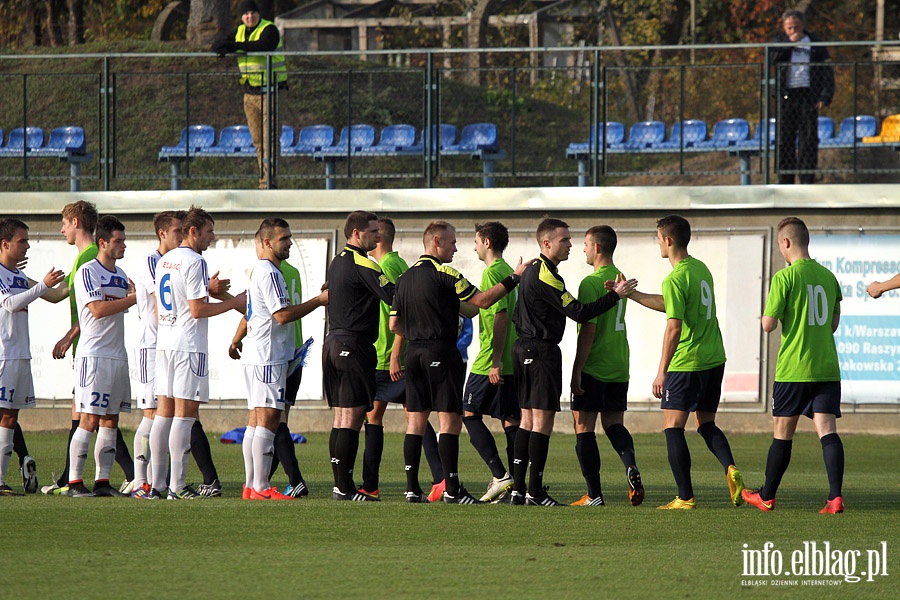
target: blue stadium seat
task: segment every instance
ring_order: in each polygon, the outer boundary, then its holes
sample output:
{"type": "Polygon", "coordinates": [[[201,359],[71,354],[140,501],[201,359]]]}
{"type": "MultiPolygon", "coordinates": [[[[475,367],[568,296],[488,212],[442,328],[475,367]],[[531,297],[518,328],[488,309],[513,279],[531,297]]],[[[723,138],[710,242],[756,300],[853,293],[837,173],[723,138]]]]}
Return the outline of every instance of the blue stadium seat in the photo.
{"type": "Polygon", "coordinates": [[[737,118],[718,121],[714,126],[712,135],[710,139],[696,144],[696,148],[709,150],[716,149],[720,149],[725,150],[733,147],[737,147],[739,143],[748,139],[750,134],[750,127],[748,122],[744,119],[737,118]]]}
{"type": "Polygon", "coordinates": [[[832,138],[820,142],[821,146],[826,147],[853,147],[855,138],[855,144],[860,144],[863,137],[875,136],[877,129],[877,121],[874,116],[866,115],[859,115],[854,117],[846,117],[841,121],[838,134],[832,138]]]}
{"type": "Polygon", "coordinates": [[[85,134],[82,127],[74,126],[53,128],[50,133],[47,145],[30,151],[30,155],[41,156],[65,157],[69,155],[85,154],[86,148],[86,143],[85,134]]]}
{"type": "Polygon", "coordinates": [[[459,143],[442,148],[441,153],[449,155],[458,154],[471,154],[485,151],[492,152],[499,150],[497,131],[496,125],[492,123],[477,123],[464,126],[460,135],[459,143]]]}
{"type": "Polygon", "coordinates": [[[248,125],[225,126],[220,133],[218,143],[211,146],[203,147],[199,149],[200,154],[208,156],[226,156],[239,154],[256,156],[256,151],[248,125]]]}
{"type": "MultiPolygon", "coordinates": [[[[737,143],[736,148],[744,150],[750,150],[754,149],[758,150],[762,150],[762,142],[761,138],[763,129],[761,123],[757,123],[752,137],[737,143]]],[[[768,141],[770,147],[774,147],[775,143],[776,127],[776,118],[769,118],[769,124],[768,141]]]]}
{"type": "Polygon", "coordinates": [[[626,150],[631,151],[649,149],[655,144],[659,144],[665,140],[666,125],[659,121],[646,121],[633,124],[630,130],[628,140],[621,146],[626,150]]]}
{"type": "Polygon", "coordinates": [[[0,129],[0,148],[4,148],[4,144],[5,138],[3,129],[0,129]]]}
{"type": "Polygon", "coordinates": [[[42,147],[44,143],[44,132],[42,128],[34,127],[27,127],[27,130],[20,127],[10,131],[9,138],[6,146],[0,148],[0,154],[11,155],[21,155],[26,151],[30,153],[37,149],[42,147]]]}
{"type": "Polygon", "coordinates": [[[338,141],[335,145],[322,148],[318,153],[322,155],[345,155],[349,152],[359,152],[364,148],[374,145],[375,139],[375,127],[365,124],[355,124],[348,127],[343,127],[338,141]]]}
{"type": "Polygon", "coordinates": [[[834,120],[826,116],[818,116],[818,138],[820,144],[826,141],[834,138],[835,128],[834,120]]]}
{"type": "Polygon", "coordinates": [[[296,144],[286,145],[282,141],[281,154],[285,156],[292,155],[311,155],[327,147],[331,147],[334,142],[334,129],[329,125],[312,125],[301,128],[297,136],[296,144]]]}
{"type": "Polygon", "coordinates": [[[668,140],[653,145],[653,148],[664,149],[678,150],[682,148],[689,149],[693,148],[697,143],[705,141],[707,136],[707,124],[702,120],[689,119],[673,124],[670,136],[668,140]]]}
{"type": "MultiPolygon", "coordinates": [[[[432,151],[436,151],[438,140],[439,138],[441,151],[457,143],[456,141],[457,130],[455,126],[450,124],[442,124],[438,125],[432,125],[431,130],[431,143],[432,151]]],[[[406,150],[407,153],[416,154],[423,154],[425,145],[425,138],[426,131],[424,128],[420,133],[418,141],[406,150]]]]}
{"type": "Polygon", "coordinates": [[[414,126],[406,124],[387,125],[382,131],[381,135],[377,144],[361,149],[366,153],[394,153],[407,150],[415,145],[416,139],[416,130],[414,126]]]}
{"type": "Polygon", "coordinates": [[[183,129],[179,143],[175,146],[163,146],[160,151],[159,155],[161,159],[171,156],[184,155],[188,153],[193,154],[198,153],[205,148],[209,148],[215,144],[215,129],[209,125],[193,125],[183,129]]]}
{"type": "Polygon", "coordinates": [[[567,149],[567,156],[571,156],[590,153],[593,148],[600,148],[602,144],[601,134],[605,125],[606,145],[608,149],[619,148],[624,141],[625,133],[625,128],[623,123],[613,121],[609,122],[592,125],[587,142],[580,142],[570,143],[567,149]],[[594,146],[590,145],[593,138],[594,146]]]}

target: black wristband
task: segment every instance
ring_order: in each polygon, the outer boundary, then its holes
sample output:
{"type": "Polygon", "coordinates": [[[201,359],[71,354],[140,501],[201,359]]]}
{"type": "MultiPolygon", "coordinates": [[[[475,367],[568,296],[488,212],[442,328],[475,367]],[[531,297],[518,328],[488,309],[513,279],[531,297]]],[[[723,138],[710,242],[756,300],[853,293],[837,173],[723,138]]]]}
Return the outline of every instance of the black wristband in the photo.
{"type": "Polygon", "coordinates": [[[514,273],[506,278],[500,282],[504,287],[506,289],[507,293],[513,290],[519,283],[520,277],[514,273]]]}

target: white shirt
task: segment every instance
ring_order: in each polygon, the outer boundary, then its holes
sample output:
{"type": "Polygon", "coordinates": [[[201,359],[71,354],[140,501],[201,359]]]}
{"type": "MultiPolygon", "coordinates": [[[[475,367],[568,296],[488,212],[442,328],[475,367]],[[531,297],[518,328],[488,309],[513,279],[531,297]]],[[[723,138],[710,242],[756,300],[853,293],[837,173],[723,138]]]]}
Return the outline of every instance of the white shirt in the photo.
{"type": "Polygon", "coordinates": [[[181,246],[168,252],[157,263],[155,283],[158,319],[157,350],[171,350],[208,353],[208,318],[195,319],[191,314],[188,300],[198,300],[208,301],[208,289],[209,279],[206,260],[191,248],[181,246]]]}
{"type": "Polygon", "coordinates": [[[128,286],[128,277],[118,265],[115,271],[108,270],[96,258],[79,267],[74,279],[75,296],[80,328],[80,337],[75,358],[92,357],[100,357],[127,360],[127,354],[124,341],[124,311],[119,313],[98,319],[94,317],[88,305],[94,302],[114,300],[126,297],[128,286]]]}
{"type": "Polygon", "coordinates": [[[810,36],[806,35],[799,42],[800,45],[793,48],[791,56],[791,65],[788,69],[787,84],[787,88],[806,88],[810,87],[810,69],[809,65],[811,56],[810,36]]]}
{"type": "Polygon", "coordinates": [[[46,285],[41,281],[29,291],[27,276],[19,269],[12,271],[0,264],[0,360],[15,359],[31,359],[28,323],[28,310],[27,305],[47,290],[46,285]]]}
{"type": "Polygon", "coordinates": [[[157,339],[157,320],[155,310],[155,275],[157,264],[162,255],[158,250],[154,250],[141,261],[136,273],[131,274],[135,287],[136,303],[141,326],[140,337],[137,348],[142,349],[155,349],[157,339]]]}
{"type": "Polygon", "coordinates": [[[247,333],[243,345],[242,363],[248,365],[268,365],[286,363],[292,359],[294,350],[294,333],[293,324],[279,324],[274,318],[272,314],[291,305],[285,280],[279,269],[270,260],[260,260],[252,270],[247,292],[247,333]]]}

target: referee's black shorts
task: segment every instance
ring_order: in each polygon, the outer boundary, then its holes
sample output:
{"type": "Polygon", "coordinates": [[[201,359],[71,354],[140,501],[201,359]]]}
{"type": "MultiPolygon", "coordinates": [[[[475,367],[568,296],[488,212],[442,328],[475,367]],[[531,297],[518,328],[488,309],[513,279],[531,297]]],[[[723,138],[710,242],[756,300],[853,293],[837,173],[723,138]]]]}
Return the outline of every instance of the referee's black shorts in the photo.
{"type": "Polygon", "coordinates": [[[558,344],[537,340],[524,340],[520,338],[515,341],[512,350],[514,377],[521,409],[536,409],[560,412],[560,400],[562,392],[562,357],[558,344]]]}
{"type": "Polygon", "coordinates": [[[406,355],[406,409],[411,412],[437,411],[462,414],[462,398],[465,367],[455,343],[442,341],[415,341],[408,344],[406,355]]]}
{"type": "Polygon", "coordinates": [[[377,364],[377,355],[373,344],[364,342],[353,336],[328,334],[325,339],[323,347],[323,378],[327,401],[330,407],[350,408],[364,406],[371,411],[375,390],[375,371],[377,364]]]}

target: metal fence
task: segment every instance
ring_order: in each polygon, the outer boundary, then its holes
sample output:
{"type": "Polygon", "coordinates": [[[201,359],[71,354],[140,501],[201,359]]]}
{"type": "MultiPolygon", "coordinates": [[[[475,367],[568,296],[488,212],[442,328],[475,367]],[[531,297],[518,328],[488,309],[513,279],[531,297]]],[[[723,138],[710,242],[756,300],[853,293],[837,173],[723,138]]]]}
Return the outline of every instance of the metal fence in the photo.
{"type": "MultiPolygon", "coordinates": [[[[809,175],[822,182],[884,182],[900,180],[895,148],[900,146],[899,134],[885,135],[879,144],[863,139],[884,133],[900,109],[900,45],[896,42],[827,44],[835,81],[834,101],[820,112],[819,146],[815,165],[785,168],[778,155],[794,142],[775,144],[781,129],[789,124],[779,100],[786,94],[768,52],[775,46],[751,45],[614,48],[537,48],[478,51],[481,67],[467,67],[473,51],[431,50],[352,53],[287,53],[290,89],[272,92],[278,109],[269,153],[280,188],[370,188],[610,185],[703,185],[777,182],[780,175],[809,175]],[[364,153],[351,148],[328,157],[314,153],[287,155],[280,150],[281,125],[295,130],[318,124],[331,125],[337,138],[342,127],[370,124],[378,135],[387,125],[412,124],[422,144],[409,151],[364,153]],[[486,122],[496,125],[497,141],[486,151],[449,153],[439,124],[454,125],[458,137],[466,125],[486,122]],[[829,145],[821,135],[840,136],[847,117],[872,116],[876,131],[869,137],[854,125],[848,143],[829,145]],[[731,119],[739,125],[736,137],[747,137],[741,148],[712,145],[720,122],[731,119]],[[662,124],[664,146],[641,146],[636,124],[662,124]],[[596,128],[599,123],[621,123],[623,149],[610,144],[611,126],[596,128]],[[704,148],[688,139],[702,122],[704,148]],[[581,152],[569,147],[581,143],[581,152]]],[[[251,151],[213,157],[186,149],[183,161],[160,160],[161,148],[177,144],[185,127],[206,123],[218,133],[227,126],[246,124],[235,60],[203,53],[0,56],[0,189],[16,191],[61,189],[74,175],[64,153],[40,153],[11,143],[15,128],[42,128],[46,147],[51,129],[63,126],[83,127],[89,161],[80,165],[80,187],[86,190],[164,189],[173,186],[198,189],[255,187],[259,169],[251,151]]]]}

